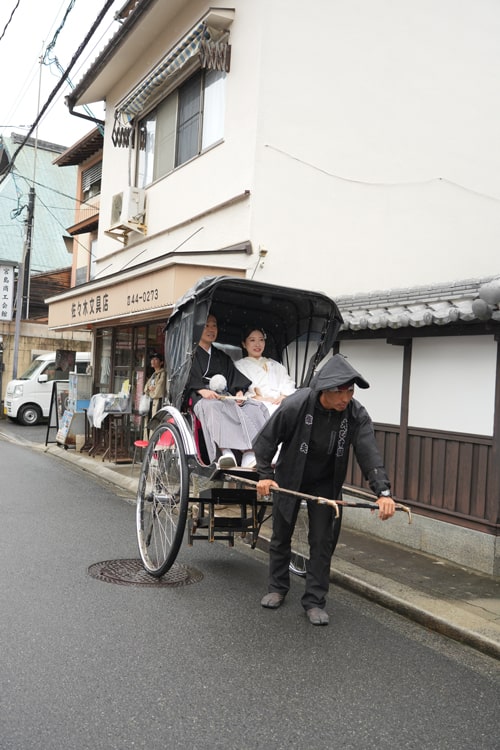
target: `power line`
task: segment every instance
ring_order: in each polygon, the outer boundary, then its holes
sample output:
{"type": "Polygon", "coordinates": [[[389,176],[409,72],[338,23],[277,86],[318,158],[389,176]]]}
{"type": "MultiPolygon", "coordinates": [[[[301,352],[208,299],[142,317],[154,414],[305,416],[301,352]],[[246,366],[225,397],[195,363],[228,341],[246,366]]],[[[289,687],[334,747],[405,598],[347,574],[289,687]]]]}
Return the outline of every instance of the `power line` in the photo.
{"type": "MultiPolygon", "coordinates": [[[[72,205],[67,210],[75,211],[75,204],[85,205],[87,202],[78,199],[72,195],[67,194],[62,191],[40,182],[30,179],[19,173],[11,176],[25,180],[29,185],[41,187],[45,189],[72,201],[72,205]]],[[[36,199],[61,227],[66,232],[68,231],[62,223],[58,216],[54,214],[52,209],[56,208],[60,211],[67,209],[64,207],[50,207],[44,202],[39,193],[36,193],[36,199]]],[[[75,236],[71,237],[90,257],[95,258],[95,254],[90,250],[75,236]]],[[[18,217],[20,213],[28,207],[26,205],[20,206],[20,191],[16,184],[16,191],[18,195],[18,208],[14,210],[18,217]]],[[[8,196],[0,196],[0,199],[7,199],[8,196]]],[[[13,222],[17,217],[12,217],[13,222]]],[[[9,198],[12,202],[15,199],[9,198]]],[[[10,225],[2,225],[5,226],[12,226],[10,225]]]]}
{"type": "Polygon", "coordinates": [[[71,0],[65,12],[63,19],[55,32],[51,41],[47,47],[43,56],[42,60],[42,64],[49,65],[54,61],[59,68],[61,73],[63,73],[63,69],[55,55],[52,59],[49,59],[49,54],[54,48],[57,42],[58,37],[65,24],[67,18],[74,6],[76,0],[71,0]]]}
{"type": "Polygon", "coordinates": [[[17,2],[13,10],[12,11],[8,21],[7,22],[0,37],[0,41],[1,41],[5,34],[7,30],[7,29],[11,22],[16,11],[19,6],[21,0],[17,0],[17,2]]]}
{"type": "MultiPolygon", "coordinates": [[[[67,193],[52,186],[32,179],[14,170],[11,175],[14,181],[16,189],[17,200],[9,196],[0,193],[0,200],[6,200],[15,203],[19,206],[23,194],[16,184],[16,178],[24,180],[29,185],[37,186],[69,200],[72,201],[72,206],[69,210],[75,210],[75,204],[79,204],[79,206],[88,207],[88,201],[79,199],[75,196],[67,193]]],[[[27,206],[22,206],[20,210],[16,209],[12,209],[18,214],[27,206]]],[[[66,210],[66,208],[61,206],[62,207],[56,207],[60,210],[66,210]]],[[[39,199],[39,194],[37,194],[37,198],[39,199]]]]}
{"type": "MultiPolygon", "coordinates": [[[[66,10],[63,18],[59,26],[56,30],[50,43],[48,44],[41,60],[41,64],[50,68],[54,64],[60,75],[65,76],[64,69],[56,55],[50,56],[56,45],[59,35],[63,28],[69,15],[75,4],[76,0],[71,0],[66,10]]],[[[83,109],[90,117],[94,117],[93,113],[87,105],[84,105],[83,109]]],[[[71,89],[74,89],[74,85],[70,78],[66,76],[66,79],[71,89]]]]}
{"type": "MultiPolygon", "coordinates": [[[[32,85],[36,76],[40,74],[40,70],[43,59],[43,42],[36,61],[28,72],[22,86],[18,86],[16,93],[16,99],[11,102],[11,107],[10,111],[14,114],[32,85]]],[[[55,23],[55,18],[47,34],[48,37],[52,33],[53,43],[62,29],[67,19],[69,12],[74,4],[74,0],[71,0],[71,5],[67,10],[63,21],[55,33],[53,30],[55,23]]],[[[61,11],[64,0],[61,0],[61,4],[56,16],[58,16],[61,11]]],[[[62,66],[60,71],[63,72],[62,66]]],[[[30,125],[24,127],[29,128],[30,125]]]]}
{"type": "MultiPolygon", "coordinates": [[[[62,223],[58,216],[56,216],[46,203],[43,202],[43,201],[38,194],[37,198],[40,203],[54,219],[60,226],[64,232],[68,232],[66,228],[62,223]]],[[[87,252],[90,257],[95,259],[96,257],[94,253],[88,248],[78,239],[74,236],[72,236],[73,241],[76,241],[80,248],[86,252],[87,252]]]]}
{"type": "Polygon", "coordinates": [[[356,179],[331,172],[319,166],[281,149],[270,144],[265,144],[265,147],[289,159],[320,173],[339,181],[358,185],[366,187],[383,188],[416,187],[441,182],[455,187],[461,190],[492,201],[500,202],[500,198],[496,196],[479,191],[445,177],[438,176],[419,180],[412,180],[391,182],[383,181],[372,181],[356,179]]]}
{"type": "Polygon", "coordinates": [[[68,194],[51,186],[26,177],[18,172],[17,175],[19,178],[23,179],[30,185],[32,184],[38,186],[62,196],[71,200],[75,203],[79,203],[81,206],[86,204],[88,201],[78,199],[73,195],[68,194]]]}
{"type": "Polygon", "coordinates": [[[109,9],[113,4],[115,0],[107,0],[103,8],[97,17],[85,38],[78,48],[65,71],[62,77],[49,96],[27,134],[13,155],[9,163],[0,174],[1,177],[0,186],[6,178],[13,167],[17,156],[24,146],[42,118],[57,93],[62,87],[81,54],[109,9]]]}

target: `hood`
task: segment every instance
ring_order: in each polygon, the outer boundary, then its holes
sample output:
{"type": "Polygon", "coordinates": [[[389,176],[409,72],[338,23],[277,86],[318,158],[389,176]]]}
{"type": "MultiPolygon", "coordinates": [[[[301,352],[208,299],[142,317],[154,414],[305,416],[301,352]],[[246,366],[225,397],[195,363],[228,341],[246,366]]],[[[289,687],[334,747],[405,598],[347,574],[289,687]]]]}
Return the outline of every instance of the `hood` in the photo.
{"type": "Polygon", "coordinates": [[[346,384],[353,383],[361,388],[365,389],[369,388],[369,383],[362,377],[360,373],[353,368],[345,357],[340,354],[336,354],[328,361],[314,377],[311,382],[311,388],[315,391],[320,391],[329,390],[346,384]]]}

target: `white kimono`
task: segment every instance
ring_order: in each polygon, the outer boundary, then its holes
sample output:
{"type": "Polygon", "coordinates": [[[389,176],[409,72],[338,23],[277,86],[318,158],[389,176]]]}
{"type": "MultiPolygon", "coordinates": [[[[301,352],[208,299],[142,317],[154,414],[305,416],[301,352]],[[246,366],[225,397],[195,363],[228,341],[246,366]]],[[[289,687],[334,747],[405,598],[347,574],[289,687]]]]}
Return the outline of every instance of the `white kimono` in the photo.
{"type": "MultiPolygon", "coordinates": [[[[246,394],[255,397],[257,394],[266,399],[275,399],[281,396],[288,396],[296,390],[295,385],[284,366],[274,360],[264,357],[258,359],[251,357],[246,357],[235,362],[235,367],[253,382],[246,394]]],[[[279,404],[274,404],[269,401],[263,401],[271,415],[278,408],[279,404]]]]}

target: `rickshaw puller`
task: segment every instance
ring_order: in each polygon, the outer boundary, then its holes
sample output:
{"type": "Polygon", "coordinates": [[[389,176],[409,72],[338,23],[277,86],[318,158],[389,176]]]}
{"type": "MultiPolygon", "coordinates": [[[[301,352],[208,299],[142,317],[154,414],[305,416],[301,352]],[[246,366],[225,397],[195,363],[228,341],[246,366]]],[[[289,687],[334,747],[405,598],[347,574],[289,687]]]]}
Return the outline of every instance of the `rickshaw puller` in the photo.
{"type": "MultiPolygon", "coordinates": [[[[354,385],[367,389],[370,385],[339,353],[330,359],[313,379],[310,387],[300,389],[289,396],[261,430],[253,442],[259,477],[257,492],[260,497],[268,495],[271,487],[280,487],[330,499],[339,499],[348,468],[349,451],[352,444],[357,461],[377,499],[380,519],[386,520],[396,512],[390,485],[376,442],[372,421],[365,407],[353,398],[354,385]],[[273,470],[272,461],[280,442],[282,446],[277,463],[273,470]]],[[[327,625],[330,620],[325,608],[329,583],[331,559],[340,533],[341,516],[335,520],[333,507],[308,500],[310,556],[306,563],[306,581],[301,603],[312,625],[327,625]]],[[[269,557],[269,581],[268,592],[261,601],[263,607],[275,609],[281,606],[290,587],[291,540],[301,501],[273,492],[273,527],[269,557]]]]}

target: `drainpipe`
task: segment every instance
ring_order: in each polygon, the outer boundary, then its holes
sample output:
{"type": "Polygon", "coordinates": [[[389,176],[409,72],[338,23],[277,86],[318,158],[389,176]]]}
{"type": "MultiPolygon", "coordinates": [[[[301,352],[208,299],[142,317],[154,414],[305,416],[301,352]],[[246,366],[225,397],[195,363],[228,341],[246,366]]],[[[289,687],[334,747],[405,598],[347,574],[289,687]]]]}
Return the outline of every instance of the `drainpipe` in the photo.
{"type": "Polygon", "coordinates": [[[104,128],[105,122],[102,120],[82,113],[76,112],[73,110],[74,105],[72,101],[70,96],[65,96],[65,103],[68,108],[70,115],[72,115],[92,122],[103,128],[104,128]]]}

